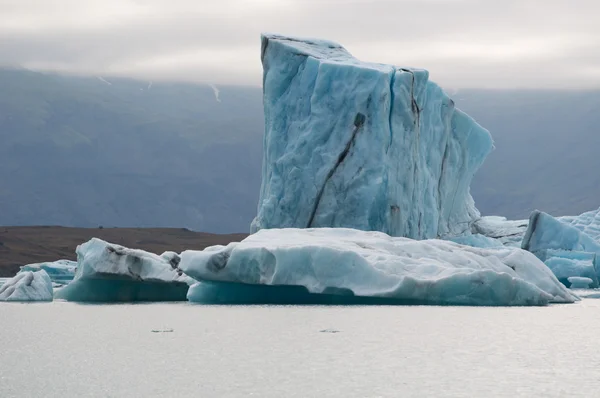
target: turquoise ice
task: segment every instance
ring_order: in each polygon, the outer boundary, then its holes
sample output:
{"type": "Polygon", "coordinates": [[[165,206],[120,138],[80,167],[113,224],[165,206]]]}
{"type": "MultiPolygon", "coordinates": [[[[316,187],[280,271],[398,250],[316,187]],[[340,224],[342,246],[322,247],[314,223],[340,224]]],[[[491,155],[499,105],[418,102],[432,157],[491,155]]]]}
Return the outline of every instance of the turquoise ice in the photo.
{"type": "Polygon", "coordinates": [[[73,280],[77,265],[76,261],[64,260],[59,260],[52,262],[47,262],[24,265],[19,272],[36,271],[42,270],[46,271],[53,283],[57,285],[64,285],[73,280]]]}
{"type": "Polygon", "coordinates": [[[548,265],[562,282],[569,286],[568,277],[585,277],[591,279],[590,287],[598,287],[599,274],[600,269],[597,259],[600,252],[600,244],[581,230],[550,215],[536,210],[531,214],[527,230],[523,237],[522,248],[531,251],[548,265]]]}
{"type": "Polygon", "coordinates": [[[251,226],[252,232],[267,228],[344,227],[384,232],[390,235],[420,239],[463,235],[469,233],[472,223],[480,217],[469,191],[470,180],[493,147],[491,135],[467,115],[455,108],[453,101],[430,79],[426,70],[363,62],[358,60],[337,43],[319,40],[307,40],[265,34],[262,38],[262,53],[265,123],[263,168],[258,213],[251,226]]]}
{"type": "Polygon", "coordinates": [[[535,253],[552,271],[561,283],[568,287],[571,287],[571,279],[579,277],[585,278],[589,280],[588,286],[591,288],[599,288],[598,277],[598,273],[596,269],[596,254],[587,252],[560,250],[545,250],[535,253]]]}
{"type": "Polygon", "coordinates": [[[464,235],[456,237],[450,238],[449,240],[459,244],[483,248],[494,248],[503,247],[503,243],[497,239],[491,238],[481,234],[471,234],[469,235],[464,235]]]}
{"type": "Polygon", "coordinates": [[[600,242],[600,209],[590,211],[586,212],[577,216],[568,216],[558,217],[559,220],[572,226],[578,229],[595,240],[600,242]]]}

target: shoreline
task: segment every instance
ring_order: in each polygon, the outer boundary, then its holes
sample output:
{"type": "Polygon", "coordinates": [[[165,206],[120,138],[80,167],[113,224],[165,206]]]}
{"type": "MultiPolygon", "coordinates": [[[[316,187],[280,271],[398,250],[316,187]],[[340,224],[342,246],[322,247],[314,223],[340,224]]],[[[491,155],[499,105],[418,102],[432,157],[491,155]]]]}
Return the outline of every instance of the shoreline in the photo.
{"type": "Polygon", "coordinates": [[[119,227],[87,228],[52,226],[0,226],[0,277],[13,277],[22,265],[63,259],[76,261],[75,249],[78,245],[85,242],[94,237],[127,247],[145,250],[159,255],[165,251],[174,251],[178,253],[187,249],[200,250],[213,245],[224,245],[244,239],[248,233],[216,234],[204,232],[196,232],[183,228],[123,228],[119,227]]]}

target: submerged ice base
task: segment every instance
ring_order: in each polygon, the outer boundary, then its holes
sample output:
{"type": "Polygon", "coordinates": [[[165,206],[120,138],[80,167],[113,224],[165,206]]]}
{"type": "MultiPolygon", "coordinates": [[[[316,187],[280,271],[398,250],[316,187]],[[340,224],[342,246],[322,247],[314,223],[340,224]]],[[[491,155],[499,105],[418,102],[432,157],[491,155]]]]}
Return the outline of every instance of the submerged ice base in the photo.
{"type": "MultiPolygon", "coordinates": [[[[186,251],[181,254],[180,269],[196,280],[255,285],[302,288],[309,293],[342,296],[376,297],[404,302],[462,305],[544,305],[550,302],[572,302],[577,299],[561,284],[547,267],[531,253],[515,248],[476,248],[438,240],[417,241],[405,238],[394,238],[379,232],[366,232],[357,230],[320,228],[316,229],[280,229],[262,230],[238,243],[207,248],[203,251],[186,251]]],[[[190,291],[189,298],[199,297],[211,289],[218,291],[210,285],[206,288],[201,285],[190,291]]],[[[243,287],[253,294],[267,294],[259,289],[243,287]]],[[[243,289],[235,286],[229,292],[244,293],[243,289]]]]}
{"type": "Polygon", "coordinates": [[[471,179],[492,148],[492,139],[489,133],[468,116],[455,108],[452,100],[435,84],[428,80],[428,72],[424,70],[363,62],[356,59],[338,44],[319,40],[305,40],[265,34],[262,39],[262,51],[265,123],[263,171],[258,213],[251,226],[251,231],[272,228],[344,227],[384,232],[393,236],[404,236],[419,239],[462,235],[467,232],[479,215],[469,191],[471,179]]]}
{"type": "Polygon", "coordinates": [[[72,282],[55,293],[56,298],[72,301],[93,302],[124,302],[147,301],[185,301],[189,284],[194,282],[182,273],[173,265],[174,257],[168,253],[161,256],[141,250],[130,249],[94,238],[89,241],[77,247],[78,264],[76,273],[72,282]]]}

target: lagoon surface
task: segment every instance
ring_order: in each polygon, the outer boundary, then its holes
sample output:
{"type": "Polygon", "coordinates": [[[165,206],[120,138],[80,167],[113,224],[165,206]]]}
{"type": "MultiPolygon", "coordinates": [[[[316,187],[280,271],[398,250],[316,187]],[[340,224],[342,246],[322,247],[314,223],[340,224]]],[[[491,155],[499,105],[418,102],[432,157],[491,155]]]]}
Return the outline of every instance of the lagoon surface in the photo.
{"type": "Polygon", "coordinates": [[[585,299],[577,304],[530,308],[439,307],[435,306],[210,306],[179,303],[104,305],[85,305],[63,302],[32,304],[1,303],[0,308],[1,332],[0,397],[433,397],[587,397],[595,395],[600,387],[600,356],[597,351],[600,329],[600,299],[585,299]]]}

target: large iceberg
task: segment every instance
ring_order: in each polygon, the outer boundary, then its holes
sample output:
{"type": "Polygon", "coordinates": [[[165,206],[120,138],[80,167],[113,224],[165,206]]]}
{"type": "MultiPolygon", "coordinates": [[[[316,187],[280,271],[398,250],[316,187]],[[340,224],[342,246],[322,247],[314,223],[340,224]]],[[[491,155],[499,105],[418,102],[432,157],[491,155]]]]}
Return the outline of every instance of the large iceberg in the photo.
{"type": "Polygon", "coordinates": [[[53,262],[45,262],[25,265],[21,267],[20,273],[24,272],[44,270],[49,276],[52,282],[56,285],[64,285],[70,283],[73,279],[76,271],[77,265],[76,261],[64,260],[58,260],[53,262]]]}
{"type": "Polygon", "coordinates": [[[418,239],[455,236],[468,232],[479,215],[469,191],[471,179],[493,146],[490,134],[467,115],[455,108],[453,102],[440,87],[428,80],[428,71],[358,61],[337,43],[319,40],[306,40],[265,34],[262,38],[262,51],[265,124],[263,169],[258,213],[251,226],[251,232],[271,228],[344,227],[383,232],[393,236],[403,236],[418,239]]]}
{"type": "Polygon", "coordinates": [[[53,301],[53,289],[51,280],[49,276],[43,269],[37,272],[27,271],[18,273],[16,276],[6,281],[0,288],[0,301],[53,301]]]}
{"type": "Polygon", "coordinates": [[[299,297],[314,299],[310,294],[346,297],[371,297],[394,300],[398,303],[416,303],[470,305],[544,305],[551,302],[572,302],[577,299],[561,284],[547,267],[532,254],[517,248],[476,248],[440,240],[427,240],[419,241],[398,237],[391,237],[383,233],[340,228],[320,228],[316,229],[276,229],[262,230],[240,242],[227,245],[210,247],[202,251],[184,251],[179,266],[183,272],[195,279],[204,281],[190,289],[189,300],[202,301],[208,297],[210,302],[220,291],[242,297],[249,296],[251,301],[262,299],[276,300],[277,295],[286,294],[286,302],[296,294],[287,287],[295,289],[299,297]]]}
{"type": "Polygon", "coordinates": [[[194,281],[183,274],[173,263],[178,260],[171,253],[166,253],[162,256],[140,250],[130,249],[95,238],[76,248],[78,262],[76,274],[72,282],[55,293],[56,298],[72,301],[93,302],[123,302],[146,301],[185,301],[188,288],[194,281]]]}

